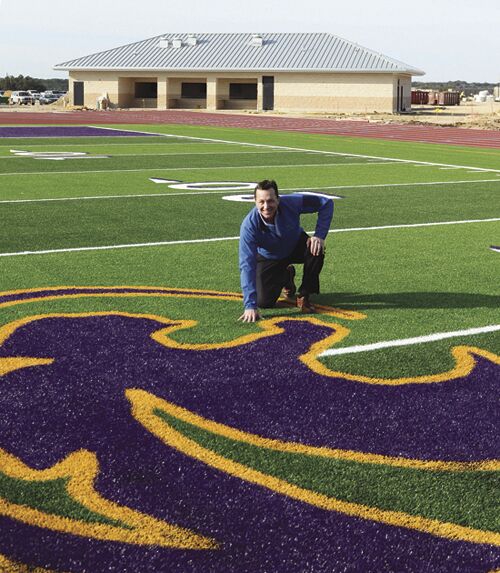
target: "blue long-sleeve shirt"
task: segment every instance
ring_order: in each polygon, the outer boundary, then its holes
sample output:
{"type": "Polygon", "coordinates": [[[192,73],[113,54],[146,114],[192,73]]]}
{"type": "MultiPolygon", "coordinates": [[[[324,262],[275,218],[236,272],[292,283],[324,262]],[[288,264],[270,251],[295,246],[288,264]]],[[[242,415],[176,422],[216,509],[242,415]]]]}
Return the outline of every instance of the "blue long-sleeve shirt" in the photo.
{"type": "Polygon", "coordinates": [[[256,207],[251,210],[242,222],[240,230],[239,259],[241,282],[245,309],[257,309],[256,277],[257,253],[268,259],[283,259],[290,255],[294,249],[303,230],[300,224],[300,214],[318,212],[318,218],[314,235],[324,240],[327,235],[333,215],[333,200],[327,197],[313,194],[297,194],[281,196],[275,220],[273,225],[266,225],[256,207]]]}

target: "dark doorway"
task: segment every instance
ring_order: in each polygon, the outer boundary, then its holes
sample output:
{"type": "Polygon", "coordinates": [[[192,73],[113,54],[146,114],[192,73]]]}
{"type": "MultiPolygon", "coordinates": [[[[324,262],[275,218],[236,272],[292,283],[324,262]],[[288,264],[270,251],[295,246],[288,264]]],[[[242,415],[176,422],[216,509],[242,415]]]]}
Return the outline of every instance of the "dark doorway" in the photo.
{"type": "Polygon", "coordinates": [[[73,92],[74,100],[73,105],[78,106],[83,106],[84,104],[84,82],[80,81],[73,83],[73,92]]]}
{"type": "Polygon", "coordinates": [[[274,110],[274,76],[263,76],[262,80],[263,82],[263,110],[274,110]]]}

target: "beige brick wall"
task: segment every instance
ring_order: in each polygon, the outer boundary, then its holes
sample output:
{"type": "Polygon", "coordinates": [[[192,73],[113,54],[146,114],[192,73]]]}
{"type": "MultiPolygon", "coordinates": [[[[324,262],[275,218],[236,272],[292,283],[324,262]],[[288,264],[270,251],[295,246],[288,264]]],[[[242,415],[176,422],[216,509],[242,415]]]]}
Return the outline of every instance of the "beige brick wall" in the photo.
{"type": "Polygon", "coordinates": [[[84,105],[90,108],[95,108],[97,99],[102,96],[107,94],[112,106],[118,107],[119,93],[119,81],[116,73],[76,72],[71,72],[69,79],[69,92],[70,104],[73,104],[73,81],[84,81],[84,105]]]}
{"type": "Polygon", "coordinates": [[[78,81],[84,81],[84,105],[90,108],[96,108],[97,99],[107,94],[110,102],[110,107],[152,107],[152,101],[154,101],[154,107],[156,107],[156,100],[135,100],[135,82],[155,82],[159,80],[158,75],[142,75],[138,76],[137,73],[97,72],[71,72],[69,79],[69,93],[70,103],[73,103],[73,82],[78,81]]]}
{"type": "MultiPolygon", "coordinates": [[[[73,81],[84,81],[85,106],[95,108],[97,98],[107,93],[112,107],[150,107],[156,105],[160,109],[175,107],[218,109],[228,107],[248,109],[252,102],[232,102],[228,106],[230,82],[258,81],[258,97],[256,109],[262,110],[262,76],[254,73],[225,73],[221,74],[185,73],[176,73],[170,76],[166,73],[139,74],[132,72],[75,72],[70,73],[70,101],[73,102],[72,87],[73,81]],[[207,100],[181,100],[181,82],[188,81],[207,81],[207,100]],[[135,81],[158,81],[158,100],[139,101],[134,99],[134,85],[135,81]]],[[[411,77],[388,74],[350,74],[334,73],[316,74],[294,73],[275,73],[275,111],[323,112],[340,113],[370,113],[375,111],[389,113],[396,111],[397,93],[397,80],[399,79],[404,91],[403,106],[409,110],[411,106],[411,77]]]]}
{"type": "Polygon", "coordinates": [[[286,111],[319,111],[340,113],[349,112],[356,112],[369,113],[375,111],[389,113],[393,111],[393,74],[343,74],[339,73],[311,74],[288,74],[280,73],[275,75],[275,109],[286,111]]]}

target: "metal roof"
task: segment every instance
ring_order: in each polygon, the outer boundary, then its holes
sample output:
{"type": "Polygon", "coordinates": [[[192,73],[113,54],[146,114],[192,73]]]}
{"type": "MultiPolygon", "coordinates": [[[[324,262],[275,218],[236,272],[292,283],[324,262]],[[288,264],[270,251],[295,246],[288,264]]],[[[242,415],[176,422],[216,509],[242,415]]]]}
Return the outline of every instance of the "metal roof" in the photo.
{"type": "Polygon", "coordinates": [[[60,70],[200,71],[207,72],[213,71],[306,72],[341,72],[404,73],[423,76],[423,71],[399,61],[329,33],[264,33],[260,34],[240,33],[170,33],[61,63],[53,67],[60,70]],[[197,45],[191,45],[194,36],[197,45]]]}

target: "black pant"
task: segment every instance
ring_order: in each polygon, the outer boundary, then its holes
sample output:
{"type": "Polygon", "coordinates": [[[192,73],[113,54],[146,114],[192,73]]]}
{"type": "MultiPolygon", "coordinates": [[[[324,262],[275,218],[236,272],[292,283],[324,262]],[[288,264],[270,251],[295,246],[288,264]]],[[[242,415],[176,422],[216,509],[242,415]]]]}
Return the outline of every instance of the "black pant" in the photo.
{"type": "Polygon", "coordinates": [[[267,259],[258,254],[257,259],[257,265],[256,280],[258,304],[259,308],[270,308],[274,306],[288,280],[289,275],[286,269],[291,263],[303,263],[304,266],[302,283],[298,290],[299,296],[306,296],[310,294],[319,293],[319,275],[323,266],[324,260],[324,253],[317,256],[312,255],[307,245],[308,235],[303,232],[300,237],[293,251],[287,258],[278,260],[267,259]]]}

